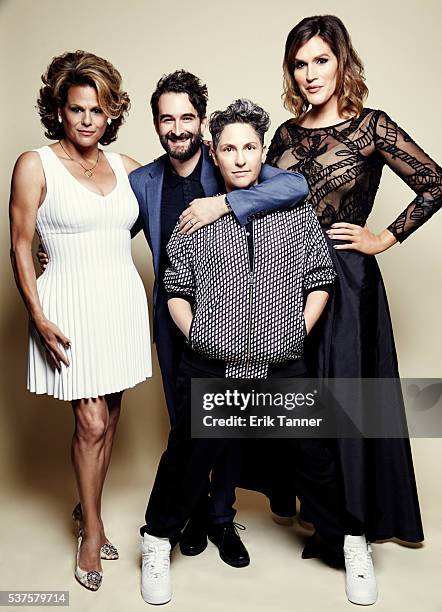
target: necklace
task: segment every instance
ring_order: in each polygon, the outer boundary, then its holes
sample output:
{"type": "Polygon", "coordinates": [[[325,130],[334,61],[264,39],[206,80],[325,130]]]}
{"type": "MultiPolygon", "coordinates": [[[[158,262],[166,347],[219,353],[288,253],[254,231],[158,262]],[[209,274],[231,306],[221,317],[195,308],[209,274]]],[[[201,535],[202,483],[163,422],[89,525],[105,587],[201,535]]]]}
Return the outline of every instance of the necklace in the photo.
{"type": "Polygon", "coordinates": [[[98,152],[97,159],[94,165],[90,168],[85,167],[81,162],[73,158],[66,150],[63,145],[61,141],[58,141],[62,149],[67,156],[68,156],[70,160],[75,162],[79,164],[83,169],[85,176],[90,179],[93,177],[94,172],[93,172],[98,164],[100,157],[100,149],[98,149],[98,152]]]}

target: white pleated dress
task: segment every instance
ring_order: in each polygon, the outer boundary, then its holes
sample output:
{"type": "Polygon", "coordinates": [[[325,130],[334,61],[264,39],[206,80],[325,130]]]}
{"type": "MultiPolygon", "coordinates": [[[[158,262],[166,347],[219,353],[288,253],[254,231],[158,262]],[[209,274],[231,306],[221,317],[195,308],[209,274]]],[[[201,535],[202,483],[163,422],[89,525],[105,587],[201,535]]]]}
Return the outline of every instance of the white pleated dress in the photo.
{"type": "Polygon", "coordinates": [[[62,400],[94,398],[129,388],[151,376],[152,371],[148,308],[144,286],[132,260],[130,230],[138,216],[139,206],[131,189],[121,156],[114,153],[104,153],[116,177],[116,187],[106,197],[93,193],[72,175],[50,147],[46,146],[36,150],[40,156],[45,174],[47,194],[38,211],[36,228],[42,243],[49,257],[49,264],[37,281],[37,289],[45,316],[59,327],[71,342],[71,348],[66,351],[70,366],[62,364],[60,373],[51,363],[33,326],[29,329],[28,390],[40,394],[47,394],[62,400]]]}

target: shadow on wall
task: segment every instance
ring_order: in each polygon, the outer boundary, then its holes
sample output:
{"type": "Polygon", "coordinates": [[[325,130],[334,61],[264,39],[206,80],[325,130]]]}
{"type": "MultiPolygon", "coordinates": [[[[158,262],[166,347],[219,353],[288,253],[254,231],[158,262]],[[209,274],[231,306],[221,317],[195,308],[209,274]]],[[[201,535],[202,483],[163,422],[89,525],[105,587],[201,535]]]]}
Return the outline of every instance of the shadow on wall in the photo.
{"type": "MultiPolygon", "coordinates": [[[[74,420],[70,402],[60,401],[44,395],[31,394],[26,389],[26,375],[28,342],[27,338],[28,324],[25,309],[17,293],[11,274],[10,283],[5,283],[6,294],[11,297],[3,303],[3,315],[0,325],[0,342],[7,356],[0,371],[0,387],[1,425],[0,442],[3,450],[1,460],[2,482],[16,494],[23,495],[30,507],[36,504],[43,506],[48,514],[48,518],[69,525],[71,511],[77,500],[76,484],[70,460],[70,449],[74,420]]],[[[104,500],[114,495],[124,494],[125,487],[137,486],[145,490],[147,496],[154,477],[160,455],[165,446],[168,430],[168,419],[160,382],[159,370],[155,356],[154,365],[155,381],[149,380],[136,388],[126,392],[107,482],[109,486],[104,493],[104,500]]]]}

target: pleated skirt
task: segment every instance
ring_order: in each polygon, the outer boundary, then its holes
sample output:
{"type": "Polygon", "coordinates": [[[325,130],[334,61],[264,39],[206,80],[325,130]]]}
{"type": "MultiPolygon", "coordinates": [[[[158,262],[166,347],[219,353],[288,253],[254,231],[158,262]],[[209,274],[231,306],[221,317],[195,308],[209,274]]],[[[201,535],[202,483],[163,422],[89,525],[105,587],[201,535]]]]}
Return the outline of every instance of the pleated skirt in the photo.
{"type": "Polygon", "coordinates": [[[45,316],[56,325],[71,342],[71,347],[65,351],[70,364],[67,368],[63,363],[59,372],[52,364],[33,325],[30,325],[27,387],[29,391],[39,394],[47,394],[66,401],[99,397],[133,387],[152,375],[151,350],[147,299],[143,284],[131,260],[123,265],[96,266],[93,262],[73,267],[68,271],[50,265],[36,283],[45,316]]]}

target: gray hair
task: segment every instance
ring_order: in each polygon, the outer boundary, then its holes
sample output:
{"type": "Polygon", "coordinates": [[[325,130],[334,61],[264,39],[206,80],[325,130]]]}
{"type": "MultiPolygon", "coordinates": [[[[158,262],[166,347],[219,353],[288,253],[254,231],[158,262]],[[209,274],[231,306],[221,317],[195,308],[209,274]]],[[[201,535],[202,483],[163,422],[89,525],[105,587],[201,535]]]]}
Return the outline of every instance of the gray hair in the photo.
{"type": "Polygon", "coordinates": [[[270,124],[269,114],[262,108],[248,99],[242,98],[234,101],[223,111],[215,111],[210,115],[209,129],[212,136],[213,144],[215,148],[218,146],[221,134],[224,128],[228,125],[235,123],[241,123],[250,124],[256,132],[259,137],[262,144],[264,143],[264,135],[269,128],[270,124]]]}

